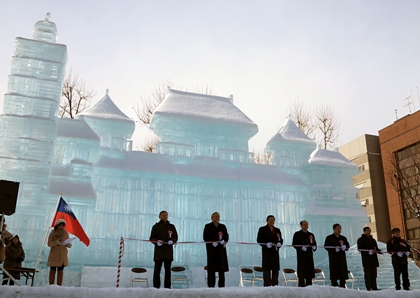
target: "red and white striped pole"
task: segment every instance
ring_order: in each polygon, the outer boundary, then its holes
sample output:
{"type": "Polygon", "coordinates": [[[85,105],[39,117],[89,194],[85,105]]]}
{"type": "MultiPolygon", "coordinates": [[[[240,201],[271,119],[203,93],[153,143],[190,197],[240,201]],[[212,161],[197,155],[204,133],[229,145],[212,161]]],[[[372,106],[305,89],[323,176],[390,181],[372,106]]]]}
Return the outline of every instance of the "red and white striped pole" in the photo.
{"type": "Polygon", "coordinates": [[[120,284],[120,278],[121,264],[124,251],[124,239],[125,238],[121,237],[120,244],[119,256],[118,265],[117,279],[116,286],[118,288],[120,284]]]}

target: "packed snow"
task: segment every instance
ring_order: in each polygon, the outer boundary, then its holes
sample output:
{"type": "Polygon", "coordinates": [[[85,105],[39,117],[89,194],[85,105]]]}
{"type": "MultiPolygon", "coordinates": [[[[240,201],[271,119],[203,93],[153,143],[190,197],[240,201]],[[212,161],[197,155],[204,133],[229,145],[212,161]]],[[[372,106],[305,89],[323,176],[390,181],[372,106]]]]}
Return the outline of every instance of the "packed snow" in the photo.
{"type": "Polygon", "coordinates": [[[339,298],[368,297],[372,297],[391,298],[396,297],[401,298],[416,297],[420,297],[420,290],[412,291],[406,291],[384,290],[375,292],[371,292],[337,288],[326,286],[311,286],[306,288],[286,287],[229,287],[220,289],[216,288],[212,289],[206,288],[180,289],[129,288],[102,288],[96,289],[88,288],[61,287],[55,286],[31,287],[24,286],[20,287],[10,287],[4,286],[0,288],[1,297],[6,298],[25,297],[38,298],[59,297],[64,298],[69,297],[86,298],[143,297],[164,298],[169,297],[173,298],[180,297],[203,297],[201,298],[222,297],[236,298],[245,297],[262,297],[267,298],[271,297],[296,298],[326,298],[330,297],[339,298]]]}

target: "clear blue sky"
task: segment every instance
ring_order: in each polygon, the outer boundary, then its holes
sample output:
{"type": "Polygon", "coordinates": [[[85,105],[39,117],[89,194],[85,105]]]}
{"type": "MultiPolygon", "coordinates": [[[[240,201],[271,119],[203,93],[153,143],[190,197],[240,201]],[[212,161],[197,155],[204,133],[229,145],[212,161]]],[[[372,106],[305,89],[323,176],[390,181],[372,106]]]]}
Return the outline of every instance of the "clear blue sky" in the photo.
{"type": "MultiPolygon", "coordinates": [[[[234,103],[259,126],[259,132],[250,142],[250,149],[262,150],[268,140],[277,132],[287,113],[287,106],[297,98],[310,108],[324,104],[333,107],[341,121],[343,132],[339,144],[350,141],[363,134],[377,134],[378,130],[393,123],[396,109],[400,118],[408,113],[405,99],[413,90],[415,110],[420,108],[416,87],[420,85],[420,1],[389,1],[383,0],[357,1],[281,1],[99,1],[59,1],[2,1],[0,15],[0,104],[2,109],[16,36],[32,38],[32,26],[49,11],[58,28],[59,42],[67,45],[69,58],[67,67],[80,75],[97,93],[95,101],[100,99],[109,88],[111,97],[123,112],[134,118],[132,107],[143,97],[150,96],[152,89],[164,81],[171,81],[173,87],[191,88],[209,85],[220,96],[234,95],[234,103]]],[[[144,133],[140,129],[136,136],[135,147],[144,133]]]]}

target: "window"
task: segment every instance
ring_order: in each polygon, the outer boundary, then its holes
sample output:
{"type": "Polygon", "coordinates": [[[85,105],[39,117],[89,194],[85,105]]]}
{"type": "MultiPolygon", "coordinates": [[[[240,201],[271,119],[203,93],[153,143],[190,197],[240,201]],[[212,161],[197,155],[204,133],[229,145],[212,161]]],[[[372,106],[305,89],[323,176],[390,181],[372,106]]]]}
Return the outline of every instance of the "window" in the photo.
{"type": "Polygon", "coordinates": [[[365,165],[362,165],[358,167],[359,171],[360,172],[365,171],[365,165]]]}

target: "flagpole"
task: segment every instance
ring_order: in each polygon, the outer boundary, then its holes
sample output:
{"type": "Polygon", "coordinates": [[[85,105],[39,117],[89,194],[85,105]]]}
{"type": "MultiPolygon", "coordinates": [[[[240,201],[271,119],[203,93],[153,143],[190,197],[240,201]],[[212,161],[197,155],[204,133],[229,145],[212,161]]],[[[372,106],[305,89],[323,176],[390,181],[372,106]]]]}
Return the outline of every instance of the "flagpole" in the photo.
{"type": "Polygon", "coordinates": [[[57,211],[58,206],[60,201],[61,196],[62,198],[62,194],[61,192],[57,201],[56,206],[54,210],[54,214],[51,221],[51,225],[50,223],[49,226],[48,226],[46,234],[45,234],[43,242],[35,265],[35,270],[37,270],[39,265],[43,249],[47,240],[47,238],[50,232],[51,227],[53,223],[52,222],[54,218],[57,211]]]}

